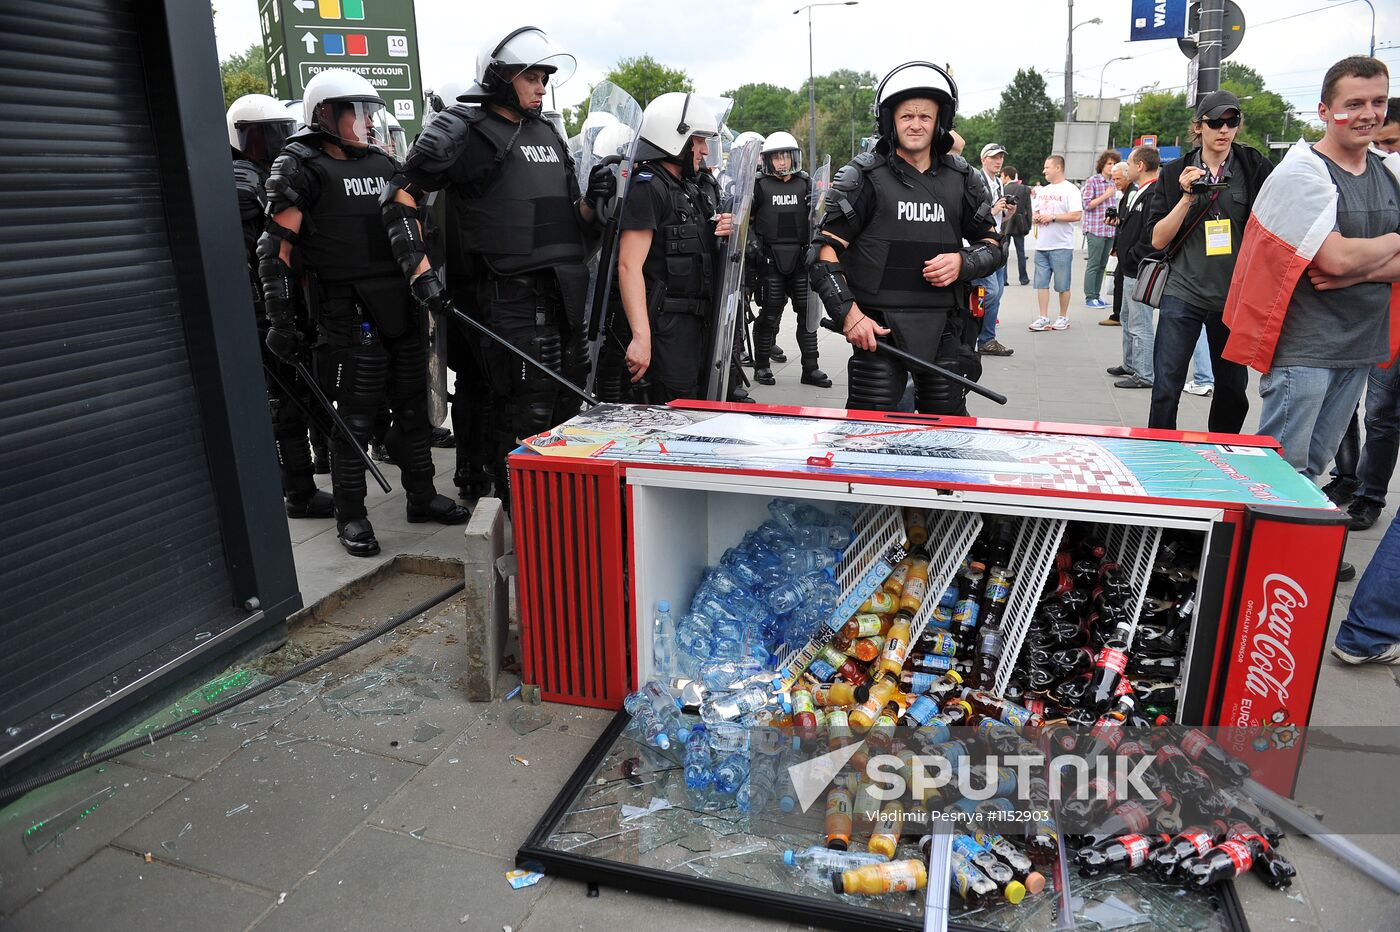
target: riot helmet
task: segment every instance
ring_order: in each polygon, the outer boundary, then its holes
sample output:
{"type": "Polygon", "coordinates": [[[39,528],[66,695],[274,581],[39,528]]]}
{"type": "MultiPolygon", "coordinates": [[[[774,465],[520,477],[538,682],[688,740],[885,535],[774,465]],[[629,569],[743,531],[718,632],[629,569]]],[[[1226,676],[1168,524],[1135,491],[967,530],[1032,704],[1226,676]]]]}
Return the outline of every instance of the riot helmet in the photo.
{"type": "Polygon", "coordinates": [[[405,132],[398,120],[385,109],[378,112],[373,117],[376,139],[376,144],[381,146],[396,162],[403,164],[407,154],[408,148],[405,132]]]}
{"type": "Polygon", "coordinates": [[[425,125],[431,120],[432,116],[456,104],[460,95],[466,90],[466,85],[458,81],[447,81],[424,90],[424,97],[425,125]]]}
{"type": "Polygon", "coordinates": [[[307,127],[341,146],[348,157],[357,158],[366,152],[369,145],[379,143],[374,126],[376,115],[384,109],[384,104],[371,84],[363,77],[345,69],[328,69],[317,74],[307,83],[302,103],[304,121],[307,127]]]}
{"type": "Polygon", "coordinates": [[[236,99],[230,106],[226,116],[228,136],[231,147],[247,160],[269,167],[296,128],[296,121],[280,101],[268,95],[250,94],[236,99]]]}
{"type": "Polygon", "coordinates": [[[576,70],[576,58],[555,43],[538,27],[526,26],[514,30],[498,41],[494,41],[483,47],[477,57],[475,83],[458,97],[459,101],[497,104],[524,114],[529,113],[538,115],[539,109],[526,110],[521,104],[512,82],[515,77],[528,70],[537,69],[545,73],[545,83],[563,84],[576,70]]]}
{"type": "Polygon", "coordinates": [[[757,140],[761,147],[764,142],[764,138],[762,134],[752,131],[745,131],[737,135],[732,143],[731,148],[735,149],[740,148],[752,140],[757,140]]]}
{"type": "Polygon", "coordinates": [[[801,170],[801,149],[796,139],[788,132],[779,131],[768,136],[761,149],[764,172],[775,177],[782,177],[798,174],[801,170]],[[787,167],[780,170],[774,167],[774,157],[780,154],[788,155],[787,167]]]}
{"type": "Polygon", "coordinates": [[[644,110],[635,159],[639,161],[659,160],[672,162],[680,168],[682,177],[688,179],[694,177],[696,169],[694,162],[694,138],[716,139],[722,120],[718,118],[721,110],[727,112],[730,101],[724,98],[703,98],[690,92],[671,92],[659,96],[650,102],[644,110]]]}
{"type": "Polygon", "coordinates": [[[561,140],[567,140],[567,130],[562,113],[556,110],[545,110],[541,112],[541,117],[555,129],[561,140]]]}
{"type": "Polygon", "coordinates": [[[614,119],[610,124],[606,124],[597,130],[592,139],[592,151],[595,158],[600,160],[615,155],[626,156],[634,138],[634,134],[631,127],[614,119]]]}
{"type": "Polygon", "coordinates": [[[953,143],[951,135],[957,106],[958,95],[955,81],[945,69],[926,61],[912,61],[897,66],[884,77],[877,87],[872,109],[875,117],[880,138],[875,150],[886,155],[892,152],[897,143],[894,124],[894,110],[901,102],[913,98],[933,99],[938,105],[938,115],[932,146],[935,157],[940,157],[948,152],[953,143]]]}

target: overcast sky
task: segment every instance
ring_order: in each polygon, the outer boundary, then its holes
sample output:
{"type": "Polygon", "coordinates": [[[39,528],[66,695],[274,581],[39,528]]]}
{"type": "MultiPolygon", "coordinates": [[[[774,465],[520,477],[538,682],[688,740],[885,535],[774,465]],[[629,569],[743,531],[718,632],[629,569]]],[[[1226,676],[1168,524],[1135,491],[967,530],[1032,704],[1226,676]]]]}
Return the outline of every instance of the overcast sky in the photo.
{"type": "MultiPolygon", "coordinates": [[[[618,0],[542,0],[523,18],[512,3],[416,0],[424,83],[469,79],[478,47],[521,25],[538,25],[579,58],[578,73],[556,91],[559,108],[577,103],[618,58],[644,54],[690,73],[699,91],[716,94],[747,82],[767,82],[795,88],[807,78],[807,14],[792,15],[798,0],[715,0],[670,3],[677,13],[667,16],[664,4],[623,3],[618,0]]],[[[972,114],[997,105],[1003,85],[1019,67],[1033,66],[1047,76],[1051,98],[1062,97],[1067,8],[1052,0],[1004,0],[995,4],[938,0],[860,0],[859,5],[818,7],[811,12],[816,73],[846,68],[883,72],[903,61],[923,58],[951,64],[960,88],[960,111],[972,114]]],[[[1322,74],[1338,58],[1368,50],[1371,16],[1365,3],[1318,0],[1238,0],[1246,15],[1246,37],[1233,59],[1259,70],[1268,84],[1308,115],[1314,115],[1322,74]]],[[[1172,41],[1128,43],[1131,0],[1078,0],[1073,4],[1076,24],[1100,16],[1103,25],[1086,25],[1075,32],[1075,92],[1089,97],[1097,93],[1102,66],[1120,54],[1134,57],[1107,65],[1103,94],[1129,99],[1138,88],[1158,82],[1163,89],[1186,84],[1186,60],[1172,41]]],[[[217,0],[216,30],[221,58],[260,41],[256,0],[217,0]]],[[[1400,43],[1400,3],[1377,0],[1376,44],[1400,43]]],[[[1400,47],[1377,52],[1394,70],[1400,72],[1400,47]]]]}

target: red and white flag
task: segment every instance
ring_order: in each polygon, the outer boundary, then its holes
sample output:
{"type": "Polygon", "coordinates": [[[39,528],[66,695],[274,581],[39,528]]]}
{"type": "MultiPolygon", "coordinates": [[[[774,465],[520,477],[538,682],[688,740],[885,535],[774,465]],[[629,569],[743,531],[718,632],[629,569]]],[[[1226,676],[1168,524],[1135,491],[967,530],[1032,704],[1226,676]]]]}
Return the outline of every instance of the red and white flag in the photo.
{"type": "MultiPolygon", "coordinates": [[[[1264,182],[1256,199],[1241,244],[1222,318],[1231,333],[1222,355],[1225,359],[1268,373],[1294,289],[1336,223],[1338,194],[1326,167],[1306,142],[1298,141],[1264,182]]],[[[1392,286],[1390,337],[1390,358],[1393,362],[1400,347],[1400,287],[1392,286]]],[[[1400,183],[1400,154],[1386,157],[1385,164],[1400,183]]]]}

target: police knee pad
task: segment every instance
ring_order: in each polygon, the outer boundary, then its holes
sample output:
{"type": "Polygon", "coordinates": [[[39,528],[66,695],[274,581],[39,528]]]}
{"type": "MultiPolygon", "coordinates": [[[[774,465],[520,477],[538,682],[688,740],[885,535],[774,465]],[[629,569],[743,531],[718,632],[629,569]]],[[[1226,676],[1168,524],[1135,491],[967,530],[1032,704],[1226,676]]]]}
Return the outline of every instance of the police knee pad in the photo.
{"type": "Polygon", "coordinates": [[[878,354],[857,349],[853,351],[848,367],[848,407],[855,409],[884,410],[895,410],[904,392],[906,376],[902,369],[878,354]]]}
{"type": "Polygon", "coordinates": [[[760,284],[759,301],[764,315],[780,315],[783,308],[787,302],[787,279],[782,275],[770,272],[762,277],[760,284]]]}

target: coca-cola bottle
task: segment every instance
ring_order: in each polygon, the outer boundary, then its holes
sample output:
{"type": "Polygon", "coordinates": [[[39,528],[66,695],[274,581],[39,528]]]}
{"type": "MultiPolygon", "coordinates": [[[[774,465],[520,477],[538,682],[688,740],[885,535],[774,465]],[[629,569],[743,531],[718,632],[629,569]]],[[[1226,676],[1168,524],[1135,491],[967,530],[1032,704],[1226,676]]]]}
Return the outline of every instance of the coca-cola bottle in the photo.
{"type": "Polygon", "coordinates": [[[1179,675],[1182,669],[1183,657],[1179,655],[1174,655],[1154,657],[1134,653],[1128,664],[1127,672],[1135,676],[1154,679],[1172,679],[1179,675]]]}
{"type": "Polygon", "coordinates": [[[1237,786],[1252,775],[1248,765],[1227,753],[1206,733],[1196,728],[1186,728],[1177,741],[1178,745],[1187,757],[1207,771],[1218,784],[1237,786]]]}
{"type": "Polygon", "coordinates": [[[1170,836],[1164,834],[1156,835],[1132,834],[1106,840],[1099,845],[1082,848],[1077,854],[1080,876],[1091,877],[1107,873],[1126,873],[1137,869],[1146,863],[1152,852],[1170,842],[1170,836]]]}
{"type": "Polygon", "coordinates": [[[1079,843],[1086,847],[1094,847],[1120,835],[1146,833],[1153,829],[1162,830],[1169,827],[1180,827],[1168,807],[1158,800],[1143,802],[1132,800],[1117,805],[1108,816],[1088,831],[1077,833],[1079,843]]]}
{"type": "Polygon", "coordinates": [[[1234,820],[1242,821],[1254,827],[1256,831],[1263,835],[1272,847],[1277,847],[1285,837],[1285,833],[1272,816],[1262,810],[1253,800],[1237,789],[1223,786],[1217,793],[1224,804],[1226,813],[1234,820]]]}
{"type": "Polygon", "coordinates": [[[1061,678],[1068,677],[1091,671],[1095,662],[1095,655],[1088,647],[1072,647],[1051,652],[1048,657],[1048,666],[1054,670],[1061,678]]]}
{"type": "Polygon", "coordinates": [[[1297,872],[1294,865],[1271,845],[1264,836],[1256,832],[1249,825],[1237,823],[1229,829],[1228,837],[1240,839],[1251,845],[1254,861],[1253,869],[1255,874],[1267,885],[1276,890],[1290,886],[1297,872]]]}
{"type": "Polygon", "coordinates": [[[1119,693],[1119,687],[1126,672],[1128,661],[1127,646],[1131,630],[1130,626],[1120,623],[1095,659],[1089,686],[1083,701],[1084,707],[1091,709],[1097,714],[1108,708],[1116,699],[1119,693]]]}
{"type": "Polygon", "coordinates": [[[1220,843],[1201,855],[1185,859],[1178,867],[1178,875],[1183,885],[1197,889],[1204,889],[1228,879],[1233,879],[1249,872],[1253,864],[1253,850],[1247,842],[1237,837],[1220,843]]]}
{"type": "Polygon", "coordinates": [[[1096,777],[1074,787],[1072,796],[1060,804],[1061,830],[1067,835],[1077,834],[1101,821],[1118,801],[1113,782],[1105,777],[1096,777]]]}
{"type": "Polygon", "coordinates": [[[1050,690],[1050,699],[1062,708],[1066,709],[1079,707],[1084,703],[1089,687],[1092,674],[1087,673],[1067,678],[1050,690]]]}
{"type": "Polygon", "coordinates": [[[1191,825],[1173,837],[1168,844],[1152,852],[1149,858],[1149,867],[1158,878],[1164,881],[1173,879],[1180,864],[1187,859],[1201,856],[1223,838],[1227,828],[1222,820],[1216,820],[1206,825],[1191,825]]]}

